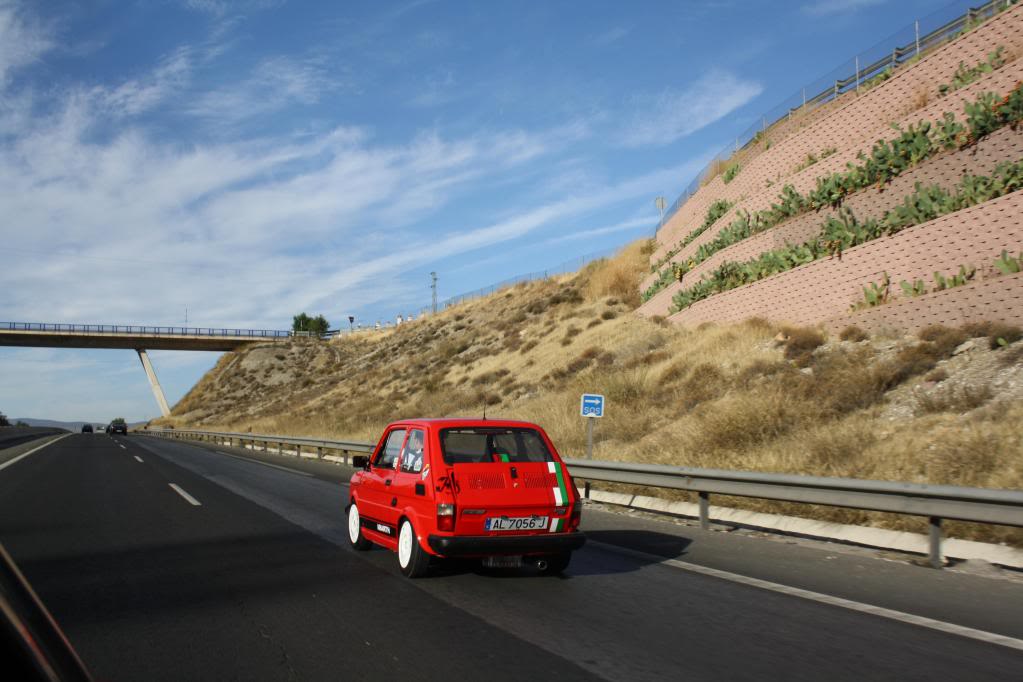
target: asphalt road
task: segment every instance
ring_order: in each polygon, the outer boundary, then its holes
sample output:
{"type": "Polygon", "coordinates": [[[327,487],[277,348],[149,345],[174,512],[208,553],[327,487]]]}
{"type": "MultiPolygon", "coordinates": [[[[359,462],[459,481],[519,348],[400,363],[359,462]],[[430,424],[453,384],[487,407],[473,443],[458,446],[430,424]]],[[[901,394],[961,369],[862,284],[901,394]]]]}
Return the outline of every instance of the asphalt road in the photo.
{"type": "Polygon", "coordinates": [[[546,578],[519,571],[484,571],[471,564],[451,565],[420,581],[407,581],[399,574],[393,554],[380,550],[357,555],[346,547],[343,512],[345,469],[333,465],[251,454],[229,456],[205,447],[151,438],[72,434],[0,470],[0,537],[97,678],[105,680],[166,680],[513,679],[705,680],[780,679],[1020,679],[1023,652],[1010,647],[698,573],[685,567],[710,567],[1023,640],[1023,587],[1018,583],[936,571],[906,564],[586,510],[583,524],[593,541],[576,554],[565,578],[546,578]]]}

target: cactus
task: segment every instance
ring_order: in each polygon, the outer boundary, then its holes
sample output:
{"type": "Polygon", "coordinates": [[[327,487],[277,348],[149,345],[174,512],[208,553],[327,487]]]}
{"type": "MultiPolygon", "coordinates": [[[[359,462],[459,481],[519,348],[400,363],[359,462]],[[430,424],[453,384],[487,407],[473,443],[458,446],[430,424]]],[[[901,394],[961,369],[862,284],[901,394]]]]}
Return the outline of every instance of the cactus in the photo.
{"type": "Polygon", "coordinates": [[[888,302],[890,291],[890,279],[886,271],[884,272],[880,284],[871,282],[869,287],[863,287],[864,297],[865,304],[869,307],[875,307],[888,302]]]}
{"type": "Polygon", "coordinates": [[[1019,273],[1023,268],[1023,252],[1020,253],[1019,257],[1013,257],[1004,249],[999,257],[995,262],[995,267],[1003,274],[1010,274],[1019,273]]]}
{"type": "Polygon", "coordinates": [[[915,297],[927,293],[924,281],[919,279],[911,283],[904,280],[900,281],[900,287],[902,288],[903,292],[906,297],[915,297]]]}

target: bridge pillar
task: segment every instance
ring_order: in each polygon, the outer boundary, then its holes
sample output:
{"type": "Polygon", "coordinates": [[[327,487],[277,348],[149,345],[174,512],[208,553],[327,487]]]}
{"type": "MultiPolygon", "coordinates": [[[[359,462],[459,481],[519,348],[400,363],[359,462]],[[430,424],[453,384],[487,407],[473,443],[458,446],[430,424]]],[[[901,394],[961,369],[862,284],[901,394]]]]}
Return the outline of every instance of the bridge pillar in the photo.
{"type": "Polygon", "coordinates": [[[154,395],[164,417],[169,417],[171,413],[160,384],[145,349],[136,349],[139,357],[146,372],[154,395]]]}

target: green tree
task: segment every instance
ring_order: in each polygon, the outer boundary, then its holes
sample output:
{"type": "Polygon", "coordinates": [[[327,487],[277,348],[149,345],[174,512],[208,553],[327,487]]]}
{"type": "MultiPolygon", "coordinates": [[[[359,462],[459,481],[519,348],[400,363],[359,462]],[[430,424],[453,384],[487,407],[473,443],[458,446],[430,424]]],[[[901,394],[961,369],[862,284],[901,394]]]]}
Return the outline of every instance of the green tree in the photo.
{"type": "Polygon", "coordinates": [[[319,315],[315,318],[311,317],[304,312],[293,317],[293,331],[298,332],[308,332],[320,335],[327,333],[329,329],[329,324],[323,315],[319,315]]]}
{"type": "Polygon", "coordinates": [[[0,413],[0,427],[9,426],[10,424],[7,417],[1,411],[0,413]]]}
{"type": "Polygon", "coordinates": [[[122,424],[126,424],[125,418],[121,417],[116,417],[111,421],[111,425],[122,424]]]}

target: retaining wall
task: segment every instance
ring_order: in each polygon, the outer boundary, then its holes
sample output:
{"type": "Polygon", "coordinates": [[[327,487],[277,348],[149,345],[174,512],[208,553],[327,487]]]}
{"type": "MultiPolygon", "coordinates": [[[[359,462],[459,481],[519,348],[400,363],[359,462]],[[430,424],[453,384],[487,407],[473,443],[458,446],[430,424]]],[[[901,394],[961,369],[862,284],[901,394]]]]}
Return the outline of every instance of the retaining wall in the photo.
{"type": "Polygon", "coordinates": [[[715,295],[671,316],[671,322],[694,326],[704,322],[740,321],[754,316],[799,325],[811,325],[847,314],[853,304],[863,300],[862,288],[872,282],[879,282],[887,271],[897,294],[900,281],[921,279],[931,285],[935,270],[949,275],[965,264],[988,270],[1002,250],[1018,252],[1023,246],[1023,195],[1020,191],[905,230],[894,236],[882,238],[850,249],[840,258],[823,259],[739,288],[715,295]]]}
{"type": "MultiPolygon", "coordinates": [[[[860,219],[882,217],[886,211],[902,203],[906,197],[914,192],[916,184],[941,186],[949,190],[958,184],[964,174],[990,174],[1000,162],[1023,160],[1023,128],[1016,130],[1006,127],[994,133],[971,148],[941,154],[902,174],[880,192],[875,189],[865,189],[847,198],[844,203],[860,219]]],[[[649,300],[637,311],[641,316],[666,315],[671,305],[671,297],[677,292],[690,287],[725,261],[741,262],[753,259],[765,251],[806,241],[819,234],[821,226],[834,211],[828,208],[819,212],[800,215],[764,232],[732,245],[716,253],[686,274],[683,282],[674,282],[649,300]]]]}
{"type": "Polygon", "coordinates": [[[851,99],[828,116],[815,120],[796,135],[791,136],[749,161],[732,182],[726,185],[718,175],[686,203],[658,233],[657,240],[661,245],[651,257],[651,263],[656,262],[675,244],[701,223],[709,205],[719,199],[737,200],[741,197],[760,194],[769,180],[777,184],[772,196],[786,183],[796,167],[811,153],[818,155],[825,149],[836,147],[836,154],[796,174],[808,174],[810,179],[841,169],[862,149],[868,149],[875,139],[892,137],[891,122],[911,123],[921,119],[938,119],[945,110],[962,111],[962,100],[972,100],[978,90],[1008,91],[1019,78],[1023,62],[1016,60],[968,87],[937,100],[937,85],[950,81],[960,62],[972,66],[983,60],[998,44],[1017,55],[1023,55],[1023,6],[1016,6],[995,17],[969,33],[936,50],[918,63],[903,67],[889,80],[851,99]],[[928,92],[931,103],[921,109],[913,101],[928,92]],[[987,87],[977,87],[982,82],[988,82],[987,87]]]}

